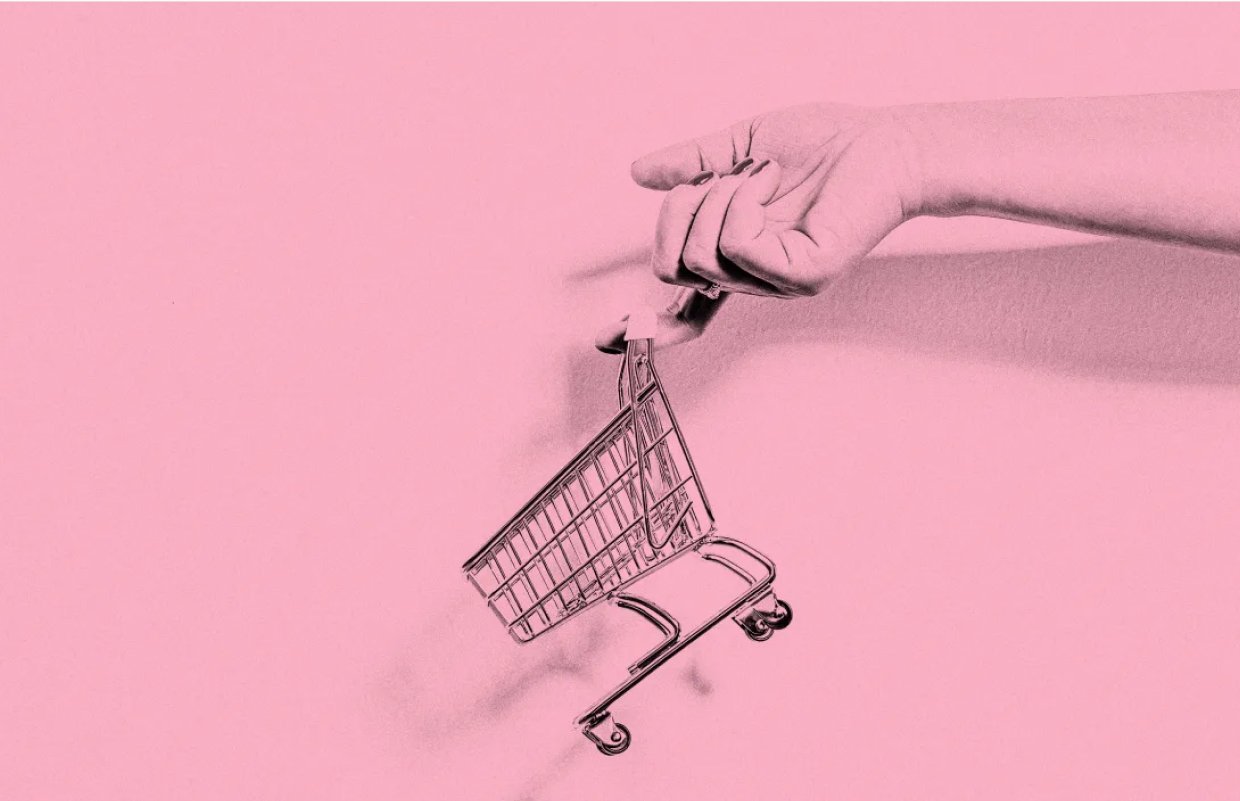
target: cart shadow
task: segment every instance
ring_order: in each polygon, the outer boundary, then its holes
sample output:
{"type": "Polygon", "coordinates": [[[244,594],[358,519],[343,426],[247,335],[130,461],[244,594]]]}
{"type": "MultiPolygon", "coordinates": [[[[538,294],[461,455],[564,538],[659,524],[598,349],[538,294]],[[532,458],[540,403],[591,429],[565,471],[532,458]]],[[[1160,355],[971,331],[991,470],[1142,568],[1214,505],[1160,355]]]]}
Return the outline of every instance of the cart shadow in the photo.
{"type": "MultiPolygon", "coordinates": [[[[711,395],[732,365],[773,346],[834,342],[920,353],[939,358],[996,364],[1106,381],[1232,386],[1240,383],[1240,257],[1128,240],[1108,240],[1101,243],[1033,250],[870,258],[815,299],[788,301],[749,297],[733,298],[702,339],[657,354],[679,408],[692,408],[711,395]]],[[[615,360],[585,347],[573,352],[566,366],[572,398],[563,404],[565,433],[583,442],[615,411],[613,396],[593,389],[614,382],[615,360]]],[[[645,263],[639,253],[579,273],[577,280],[599,280],[620,268],[645,263]]]]}
{"type": "MultiPolygon", "coordinates": [[[[496,638],[497,653],[503,654],[482,673],[456,682],[431,666],[450,663],[449,654],[465,646],[469,628],[460,626],[462,609],[459,604],[442,606],[436,615],[411,632],[408,645],[394,658],[372,688],[371,699],[392,728],[423,747],[444,747],[456,738],[496,725],[519,708],[525,699],[558,682],[598,683],[596,658],[615,639],[622,624],[613,616],[591,615],[585,624],[557,632],[543,647],[532,651],[512,649],[508,638],[496,638]]],[[[694,657],[679,672],[681,681],[698,696],[709,696],[714,690],[694,657]]]]}

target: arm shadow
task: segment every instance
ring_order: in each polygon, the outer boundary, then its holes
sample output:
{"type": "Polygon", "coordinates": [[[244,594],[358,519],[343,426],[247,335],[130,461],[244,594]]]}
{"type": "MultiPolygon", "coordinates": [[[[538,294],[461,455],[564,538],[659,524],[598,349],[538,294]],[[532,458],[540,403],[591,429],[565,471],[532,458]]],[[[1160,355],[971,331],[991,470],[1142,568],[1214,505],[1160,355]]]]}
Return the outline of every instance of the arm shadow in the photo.
{"type": "MultiPolygon", "coordinates": [[[[690,408],[714,391],[720,377],[755,350],[786,344],[841,342],[927,354],[939,358],[990,363],[1106,381],[1230,386],[1240,384],[1240,256],[1126,240],[1108,240],[1097,243],[1035,250],[872,257],[816,298],[791,301],[749,297],[733,298],[701,340],[659,353],[660,364],[675,378],[676,406],[690,408]]],[[[584,347],[569,358],[568,433],[575,439],[586,438],[615,411],[613,394],[596,388],[613,385],[617,361],[584,347]]],[[[587,280],[604,277],[616,265],[608,264],[581,277],[587,280]]]]}

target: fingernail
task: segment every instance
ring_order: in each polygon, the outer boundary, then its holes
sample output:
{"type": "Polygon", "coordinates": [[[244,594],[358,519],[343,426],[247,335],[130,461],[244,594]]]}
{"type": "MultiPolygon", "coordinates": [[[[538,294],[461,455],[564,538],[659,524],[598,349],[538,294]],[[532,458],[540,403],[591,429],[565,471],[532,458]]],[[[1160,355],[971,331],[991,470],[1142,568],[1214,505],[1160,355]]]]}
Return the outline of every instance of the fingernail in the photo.
{"type": "Polygon", "coordinates": [[[715,177],[715,173],[711,171],[704,171],[690,179],[689,184],[693,186],[699,186],[704,184],[715,177]]]}
{"type": "Polygon", "coordinates": [[[768,159],[761,161],[757,166],[755,166],[750,173],[750,177],[755,176],[772,162],[768,159]]]}
{"type": "Polygon", "coordinates": [[[730,171],[729,175],[735,176],[740,174],[753,164],[753,158],[747,158],[738,164],[730,171]]]}

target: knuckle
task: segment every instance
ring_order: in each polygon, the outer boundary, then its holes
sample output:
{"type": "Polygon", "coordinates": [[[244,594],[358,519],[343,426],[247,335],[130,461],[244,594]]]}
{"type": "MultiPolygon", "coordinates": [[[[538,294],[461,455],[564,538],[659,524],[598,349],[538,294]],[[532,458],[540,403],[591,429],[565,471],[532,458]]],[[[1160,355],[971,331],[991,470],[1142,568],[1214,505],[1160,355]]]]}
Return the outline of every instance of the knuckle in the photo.
{"type": "Polygon", "coordinates": [[[731,261],[738,261],[743,260],[746,249],[746,240],[735,233],[729,231],[725,228],[721,233],[718,244],[719,252],[731,261]]]}
{"type": "Polygon", "coordinates": [[[686,267],[695,272],[703,270],[712,270],[717,260],[713,249],[709,250],[701,245],[691,244],[685,247],[682,257],[686,267]]]}
{"type": "Polygon", "coordinates": [[[652,270],[657,279],[665,283],[673,283],[676,277],[676,270],[675,265],[671,265],[663,260],[658,260],[653,263],[652,270]]]}

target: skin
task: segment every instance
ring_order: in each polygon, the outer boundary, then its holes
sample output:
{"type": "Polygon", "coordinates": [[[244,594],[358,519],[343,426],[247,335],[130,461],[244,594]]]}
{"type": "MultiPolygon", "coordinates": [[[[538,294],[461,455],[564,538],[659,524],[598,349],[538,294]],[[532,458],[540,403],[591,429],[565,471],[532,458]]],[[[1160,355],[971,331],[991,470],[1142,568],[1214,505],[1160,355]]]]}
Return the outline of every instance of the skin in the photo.
{"type": "MultiPolygon", "coordinates": [[[[676,344],[699,336],[730,292],[791,299],[818,294],[865,256],[898,225],[917,216],[987,216],[1240,253],[1240,91],[1101,98],[1035,99],[876,108],[815,104],[774,111],[646,155],[632,164],[632,176],[640,186],[666,192],[656,228],[651,269],[660,280],[686,288],[660,316],[658,345],[676,344]],[[696,292],[714,284],[726,291],[717,301],[696,292]]],[[[613,353],[623,349],[624,321],[601,330],[596,344],[613,353]]]]}

